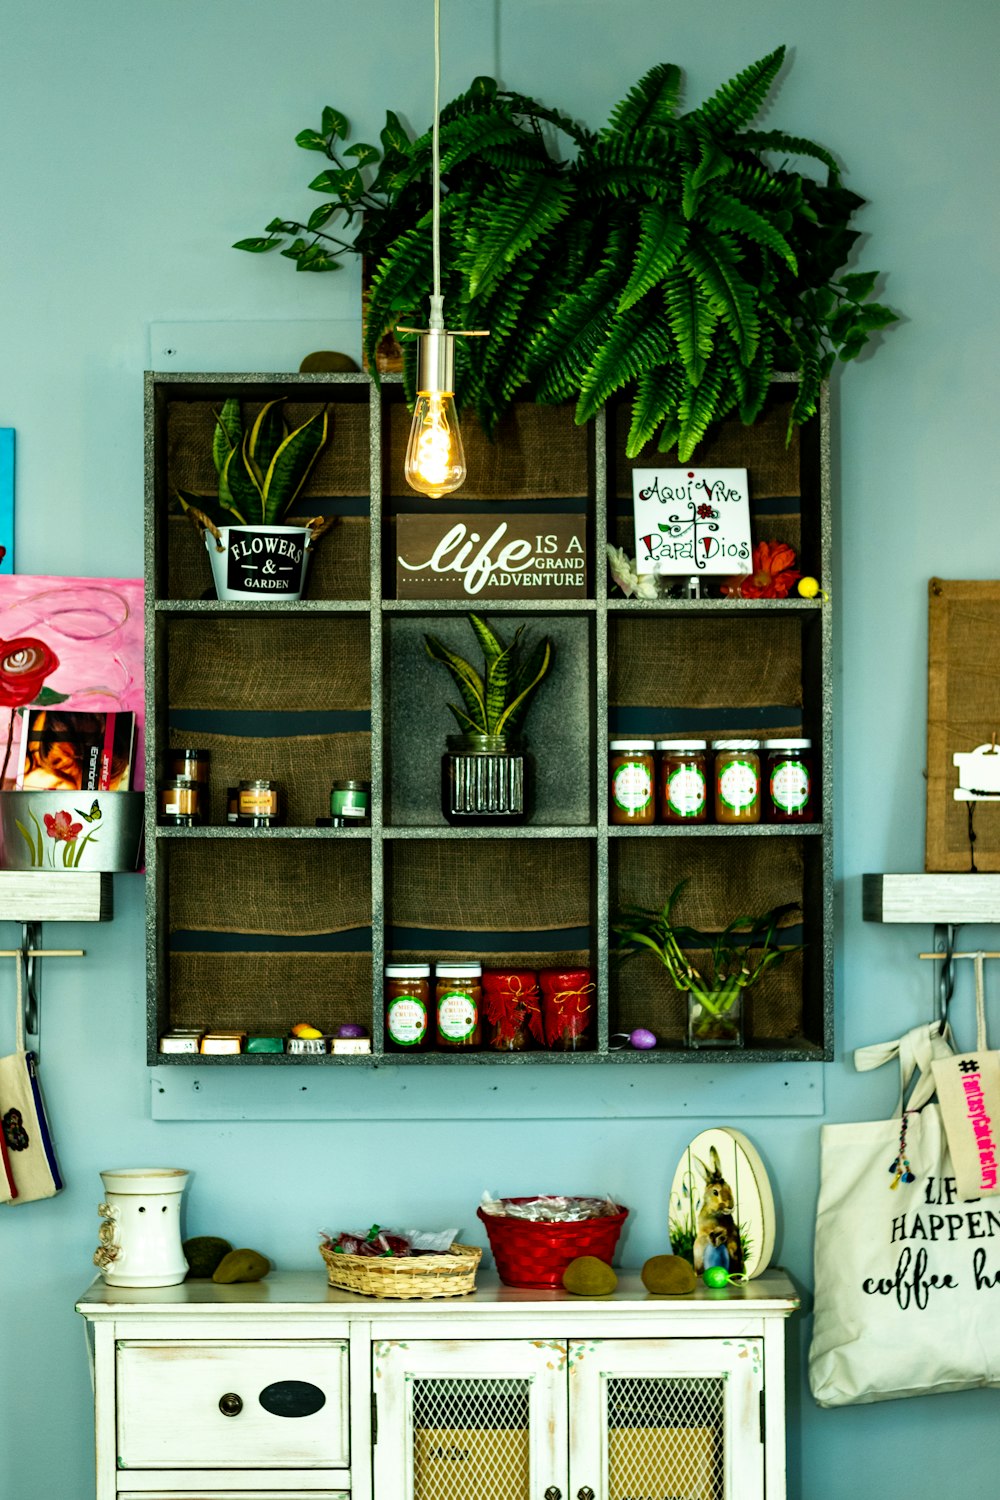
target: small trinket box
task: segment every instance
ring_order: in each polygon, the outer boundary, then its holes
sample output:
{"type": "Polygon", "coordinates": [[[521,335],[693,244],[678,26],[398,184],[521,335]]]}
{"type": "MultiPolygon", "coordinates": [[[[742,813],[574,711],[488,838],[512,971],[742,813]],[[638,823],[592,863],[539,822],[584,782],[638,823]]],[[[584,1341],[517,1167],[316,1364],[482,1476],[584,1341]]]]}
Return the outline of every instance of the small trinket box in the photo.
{"type": "Polygon", "coordinates": [[[371,1042],[369,1037],[337,1037],[332,1040],[331,1050],[334,1055],[354,1055],[369,1054],[371,1050],[371,1042]]]}
{"type": "Polygon", "coordinates": [[[279,1036],[254,1035],[248,1038],[246,1049],[247,1054],[268,1054],[283,1053],[285,1049],[284,1037],[279,1036]]]}
{"type": "Polygon", "coordinates": [[[175,1028],[163,1034],[160,1039],[159,1050],[161,1054],[197,1054],[200,1049],[200,1043],[204,1033],[204,1028],[175,1028]]]}
{"type": "Polygon", "coordinates": [[[201,1040],[200,1051],[203,1055],[223,1055],[238,1054],[242,1052],[246,1039],[246,1033],[242,1031],[223,1031],[208,1031],[201,1040]]]}
{"type": "Polygon", "coordinates": [[[300,1037],[290,1036],[286,1043],[286,1050],[289,1055],[326,1055],[328,1051],[328,1042],[326,1037],[300,1037]]]}

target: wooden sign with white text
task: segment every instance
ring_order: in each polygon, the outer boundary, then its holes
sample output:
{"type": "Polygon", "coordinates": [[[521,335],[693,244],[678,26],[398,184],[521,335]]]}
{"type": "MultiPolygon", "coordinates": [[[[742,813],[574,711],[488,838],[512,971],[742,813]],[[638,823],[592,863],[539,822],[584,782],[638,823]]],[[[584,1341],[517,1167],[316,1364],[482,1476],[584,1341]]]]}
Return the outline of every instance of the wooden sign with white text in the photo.
{"type": "Polygon", "coordinates": [[[398,599],[516,598],[546,601],[586,596],[586,529],[584,516],[499,514],[425,516],[405,513],[396,517],[396,579],[398,599]]]}

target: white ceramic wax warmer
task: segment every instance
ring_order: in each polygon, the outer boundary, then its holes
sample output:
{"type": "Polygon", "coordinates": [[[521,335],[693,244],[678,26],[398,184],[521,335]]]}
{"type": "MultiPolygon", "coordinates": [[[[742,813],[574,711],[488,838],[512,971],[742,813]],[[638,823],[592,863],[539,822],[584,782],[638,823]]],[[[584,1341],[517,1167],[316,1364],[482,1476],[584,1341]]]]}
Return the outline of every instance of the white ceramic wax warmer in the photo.
{"type": "Polygon", "coordinates": [[[184,1280],[188,1269],[181,1242],[181,1201],[189,1174],[182,1169],[117,1169],[100,1173],[107,1200],[98,1206],[102,1221],[94,1260],[107,1284],[122,1287],[156,1287],[176,1285],[184,1280]]]}

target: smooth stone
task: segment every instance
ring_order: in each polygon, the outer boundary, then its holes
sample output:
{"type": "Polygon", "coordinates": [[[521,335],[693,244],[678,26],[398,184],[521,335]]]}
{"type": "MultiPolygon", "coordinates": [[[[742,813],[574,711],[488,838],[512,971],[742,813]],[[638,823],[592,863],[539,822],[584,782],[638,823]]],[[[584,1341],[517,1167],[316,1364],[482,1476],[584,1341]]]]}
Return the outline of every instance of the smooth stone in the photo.
{"type": "Polygon", "coordinates": [[[595,1256],[583,1256],[572,1260],[563,1273],[562,1282],[565,1289],[575,1295],[586,1296],[606,1296],[613,1292],[617,1286],[617,1277],[612,1267],[595,1256]]]}
{"type": "Polygon", "coordinates": [[[641,1275],[642,1282],[651,1294],[668,1296],[689,1295],[697,1286],[697,1276],[691,1263],[682,1257],[671,1254],[665,1254],[652,1257],[646,1261],[642,1268],[641,1275]]]}
{"type": "Polygon", "coordinates": [[[217,1266],[212,1276],[214,1282],[222,1284],[258,1281],[267,1275],[271,1268],[271,1261],[252,1249],[244,1248],[230,1251],[217,1266]]]}

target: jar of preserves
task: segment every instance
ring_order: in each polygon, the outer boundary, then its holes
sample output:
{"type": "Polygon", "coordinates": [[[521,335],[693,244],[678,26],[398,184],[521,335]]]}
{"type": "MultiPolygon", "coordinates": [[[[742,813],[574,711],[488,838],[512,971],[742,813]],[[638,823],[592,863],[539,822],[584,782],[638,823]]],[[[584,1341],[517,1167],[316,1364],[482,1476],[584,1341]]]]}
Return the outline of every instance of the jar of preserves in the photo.
{"type": "Polygon", "coordinates": [[[813,803],[811,739],[806,738],[764,740],[765,763],[766,813],[767,821],[773,823],[794,823],[811,822],[814,818],[813,803]]]}
{"type": "Polygon", "coordinates": [[[505,969],[483,971],[483,1000],[488,1028],[488,1045],[495,1051],[525,1051],[532,1049],[533,1039],[544,1046],[544,1037],[537,976],[535,971],[505,969]]]}
{"type": "Polygon", "coordinates": [[[654,740],[637,739],[612,739],[609,744],[610,759],[609,766],[610,787],[609,818],[612,824],[642,826],[652,824],[655,820],[654,740]]]}
{"type": "Polygon", "coordinates": [[[596,988],[590,968],[564,969],[542,969],[539,974],[546,1043],[550,1050],[566,1051],[589,1050],[594,1046],[594,1012],[593,999],[596,988]]]}
{"type": "Polygon", "coordinates": [[[207,789],[209,783],[210,753],[206,748],[172,748],[167,755],[171,776],[175,778],[185,778],[196,782],[207,789]]]}
{"type": "Polygon", "coordinates": [[[274,826],[283,822],[283,801],[279,784],[271,780],[241,780],[238,787],[238,816],[241,825],[256,827],[274,826]]]}
{"type": "Polygon", "coordinates": [[[159,791],[159,823],[164,826],[191,827],[204,822],[204,807],[201,787],[193,779],[178,777],[162,782],[159,791]]]}
{"type": "Polygon", "coordinates": [[[426,1051],[431,1043],[430,1018],[430,982],[431,966],[425,963],[415,964],[388,964],[384,969],[385,1043],[387,1051],[412,1053],[426,1051]]]}
{"type": "Polygon", "coordinates": [[[659,780],[659,809],[661,821],[665,823],[703,823],[708,819],[707,740],[672,741],[658,740],[655,746],[660,755],[659,780]]]}
{"type": "Polygon", "coordinates": [[[719,824],[750,824],[759,822],[761,806],[760,785],[760,742],[756,739],[715,740],[712,747],[715,754],[715,818],[719,824]]]}
{"type": "Polygon", "coordinates": [[[457,962],[436,965],[436,1041],[439,1048],[445,1050],[470,1050],[480,1047],[482,1039],[481,1013],[482,1003],[482,965],[478,962],[457,962]]]}

